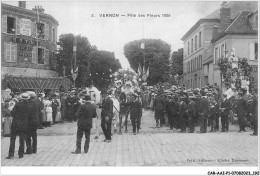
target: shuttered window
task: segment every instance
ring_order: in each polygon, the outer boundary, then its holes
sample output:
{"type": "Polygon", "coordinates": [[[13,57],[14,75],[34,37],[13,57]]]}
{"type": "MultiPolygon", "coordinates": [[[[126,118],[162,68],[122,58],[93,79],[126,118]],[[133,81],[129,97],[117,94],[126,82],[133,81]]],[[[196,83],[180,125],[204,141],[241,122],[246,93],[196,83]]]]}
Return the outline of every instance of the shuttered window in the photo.
{"type": "Polygon", "coordinates": [[[46,66],[49,62],[49,50],[47,49],[45,49],[44,56],[44,63],[46,66]]]}
{"type": "Polygon", "coordinates": [[[32,26],[31,24],[32,30],[32,37],[36,38],[37,29],[36,24],[36,22],[32,22],[32,26]]]}
{"type": "Polygon", "coordinates": [[[17,44],[9,43],[4,43],[4,56],[5,62],[16,62],[17,56],[17,44]]]}
{"type": "Polygon", "coordinates": [[[33,47],[32,54],[32,63],[36,64],[37,62],[37,56],[36,58],[37,54],[37,47],[33,47]]]}
{"type": "Polygon", "coordinates": [[[20,35],[20,19],[18,18],[16,18],[16,35],[20,35]]]}
{"type": "Polygon", "coordinates": [[[48,40],[49,40],[49,25],[45,23],[45,39],[48,40]]]}
{"type": "Polygon", "coordinates": [[[2,17],[2,31],[3,33],[7,33],[7,17],[8,16],[4,15],[2,17]]]}

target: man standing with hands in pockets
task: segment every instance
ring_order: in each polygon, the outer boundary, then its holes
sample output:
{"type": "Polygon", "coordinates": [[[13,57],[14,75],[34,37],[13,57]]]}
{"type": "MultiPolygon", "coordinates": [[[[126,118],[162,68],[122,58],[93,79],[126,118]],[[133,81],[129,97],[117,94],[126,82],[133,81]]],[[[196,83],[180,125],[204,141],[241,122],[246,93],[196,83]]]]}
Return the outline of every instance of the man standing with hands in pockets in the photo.
{"type": "Polygon", "coordinates": [[[90,137],[90,133],[92,126],[92,118],[94,118],[97,116],[96,111],[95,105],[93,104],[91,104],[91,99],[90,95],[85,95],[83,99],[83,100],[87,101],[84,104],[80,105],[80,106],[76,114],[76,116],[78,119],[77,139],[76,142],[76,148],[75,152],[71,152],[74,154],[80,154],[81,152],[81,142],[83,135],[84,132],[85,134],[85,139],[86,137],[84,148],[84,153],[87,153],[89,148],[90,137]]]}

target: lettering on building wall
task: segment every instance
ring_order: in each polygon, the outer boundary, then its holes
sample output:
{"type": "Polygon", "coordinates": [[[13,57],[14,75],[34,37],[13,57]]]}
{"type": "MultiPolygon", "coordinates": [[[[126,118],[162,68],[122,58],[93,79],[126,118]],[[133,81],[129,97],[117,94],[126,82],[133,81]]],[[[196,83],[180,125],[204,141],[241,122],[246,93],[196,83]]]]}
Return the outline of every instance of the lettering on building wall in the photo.
{"type": "MultiPolygon", "coordinates": [[[[14,37],[12,37],[11,40],[11,42],[22,44],[33,45],[37,45],[37,41],[26,39],[14,37]]],[[[39,41],[38,44],[39,45],[40,45],[39,41]]]]}
{"type": "Polygon", "coordinates": [[[31,63],[32,57],[32,53],[33,47],[29,45],[22,44],[18,44],[17,47],[17,53],[18,63],[25,63],[23,64],[31,63]]]}

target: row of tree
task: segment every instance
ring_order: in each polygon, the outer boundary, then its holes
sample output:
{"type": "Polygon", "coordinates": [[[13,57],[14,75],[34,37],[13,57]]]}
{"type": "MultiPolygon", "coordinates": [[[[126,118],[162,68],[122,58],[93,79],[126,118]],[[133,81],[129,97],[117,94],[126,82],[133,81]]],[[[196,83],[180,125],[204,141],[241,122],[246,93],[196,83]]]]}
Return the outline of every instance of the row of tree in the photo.
{"type": "Polygon", "coordinates": [[[83,36],[79,35],[76,36],[72,34],[64,34],[59,37],[58,44],[59,48],[57,53],[52,61],[52,69],[58,72],[60,76],[64,76],[64,74],[72,79],[71,75],[71,70],[73,66],[73,42],[76,41],[77,48],[76,53],[76,64],[78,68],[78,75],[75,82],[76,87],[84,87],[88,86],[93,83],[98,88],[102,90],[106,88],[113,80],[112,74],[121,68],[121,65],[118,59],[116,59],[113,52],[98,50],[96,46],[92,46],[87,38],[83,36]]]}
{"type": "MultiPolygon", "coordinates": [[[[51,60],[52,69],[58,72],[60,76],[66,76],[72,78],[71,69],[73,66],[73,43],[75,40],[77,45],[76,58],[76,64],[78,68],[78,75],[75,82],[76,87],[83,87],[88,86],[92,83],[100,89],[106,89],[112,82],[114,73],[118,71],[121,67],[119,60],[115,58],[115,56],[113,52],[104,51],[98,50],[96,46],[91,45],[87,37],[79,35],[76,36],[72,34],[64,34],[60,35],[58,43],[59,47],[57,53],[52,61],[51,60]]],[[[171,50],[171,46],[167,43],[159,39],[145,39],[141,40],[135,40],[124,45],[124,52],[125,56],[128,60],[131,67],[138,74],[138,67],[140,67],[146,71],[149,67],[149,76],[147,80],[148,85],[154,85],[160,82],[168,82],[173,76],[177,74],[181,75],[183,70],[183,64],[182,60],[183,56],[183,49],[179,49],[170,56],[171,50]],[[144,46],[140,47],[143,42],[144,46]]]]}

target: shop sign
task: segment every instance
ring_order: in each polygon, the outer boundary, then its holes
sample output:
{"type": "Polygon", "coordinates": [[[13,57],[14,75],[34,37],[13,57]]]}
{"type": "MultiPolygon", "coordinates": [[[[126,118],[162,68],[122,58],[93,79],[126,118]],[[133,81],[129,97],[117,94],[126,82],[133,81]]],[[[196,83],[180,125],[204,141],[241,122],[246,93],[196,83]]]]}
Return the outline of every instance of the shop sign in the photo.
{"type": "MultiPolygon", "coordinates": [[[[11,39],[11,43],[12,42],[20,44],[35,45],[37,45],[37,41],[27,39],[15,37],[12,37],[11,39]]],[[[38,44],[39,45],[40,45],[39,41],[38,44]]]]}

